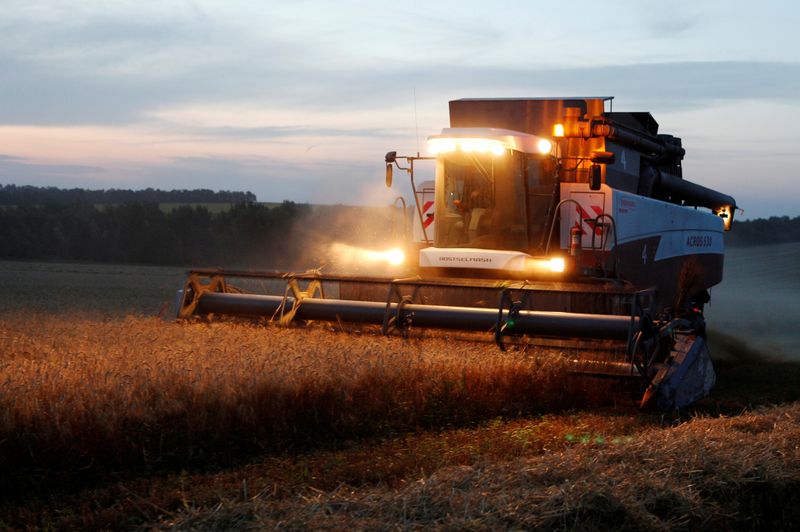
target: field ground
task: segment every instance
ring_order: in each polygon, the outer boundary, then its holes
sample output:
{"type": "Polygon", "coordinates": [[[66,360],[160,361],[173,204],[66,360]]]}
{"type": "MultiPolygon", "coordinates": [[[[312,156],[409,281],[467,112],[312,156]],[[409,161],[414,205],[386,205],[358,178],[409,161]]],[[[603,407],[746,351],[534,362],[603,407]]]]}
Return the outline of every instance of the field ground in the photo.
{"type": "Polygon", "coordinates": [[[25,262],[21,261],[0,261],[0,286],[3,296],[0,300],[0,312],[13,312],[23,310],[35,311],[44,314],[55,314],[67,317],[74,314],[90,314],[95,316],[122,317],[127,315],[156,316],[161,312],[171,313],[176,292],[182,285],[185,269],[169,267],[94,264],[25,262]]]}
{"type": "Polygon", "coordinates": [[[790,299],[797,292],[800,245],[732,250],[728,257],[725,283],[714,290],[709,311],[711,352],[718,360],[718,384],[713,394],[690,411],[669,417],[639,411],[608,383],[566,382],[553,353],[509,352],[434,337],[421,342],[361,334],[334,333],[321,327],[300,331],[235,323],[172,324],[167,317],[183,271],[176,268],[0,262],[0,498],[0,526],[15,528],[103,528],[252,529],[256,528],[625,529],[794,529],[800,521],[800,362],[796,361],[798,334],[788,325],[800,312],[790,299]]]}

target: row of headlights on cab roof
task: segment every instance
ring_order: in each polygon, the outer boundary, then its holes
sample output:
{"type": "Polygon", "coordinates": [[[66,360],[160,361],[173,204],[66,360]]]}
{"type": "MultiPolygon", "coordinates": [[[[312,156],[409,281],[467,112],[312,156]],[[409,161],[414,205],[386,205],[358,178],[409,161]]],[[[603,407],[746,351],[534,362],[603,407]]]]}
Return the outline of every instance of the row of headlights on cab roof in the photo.
{"type": "MultiPolygon", "coordinates": [[[[462,138],[435,138],[429,139],[428,144],[429,150],[433,155],[458,151],[469,153],[475,153],[482,154],[489,153],[496,156],[502,156],[509,147],[509,146],[501,140],[486,138],[475,138],[466,137],[462,138]]],[[[553,144],[550,140],[542,138],[537,143],[537,148],[540,153],[544,155],[549,154],[552,150],[553,144]]],[[[564,137],[564,126],[561,124],[555,124],[553,128],[553,137],[558,138],[564,137]]]]}

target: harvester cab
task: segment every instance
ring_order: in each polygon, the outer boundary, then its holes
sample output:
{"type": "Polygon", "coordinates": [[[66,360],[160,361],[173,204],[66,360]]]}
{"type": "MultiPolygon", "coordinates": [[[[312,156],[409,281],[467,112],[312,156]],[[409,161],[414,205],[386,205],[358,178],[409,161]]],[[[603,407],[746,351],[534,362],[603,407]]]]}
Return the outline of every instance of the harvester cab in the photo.
{"type": "Polygon", "coordinates": [[[439,275],[447,277],[490,276],[505,278],[540,278],[552,273],[564,273],[566,261],[559,251],[551,257],[545,257],[548,211],[554,208],[553,200],[556,192],[558,160],[552,152],[554,145],[547,139],[522,132],[493,128],[445,128],[441,134],[429,138],[429,148],[436,156],[434,215],[436,230],[428,236],[433,245],[420,250],[419,263],[423,275],[439,275]]]}
{"type": "Polygon", "coordinates": [[[736,204],[732,197],[683,179],[682,163],[684,152],[680,138],[658,133],[658,124],[648,112],[612,112],[610,96],[583,98],[470,99],[450,101],[450,126],[427,140],[431,156],[386,154],[386,185],[392,187],[396,168],[409,174],[414,199],[412,235],[414,276],[400,279],[334,275],[201,270],[191,270],[178,298],[178,316],[230,314],[274,319],[285,325],[295,320],[375,323],[385,333],[429,328],[466,330],[489,335],[502,350],[511,342],[578,347],[567,355],[576,372],[638,378],[643,387],[642,404],[657,404],[661,409],[682,408],[709,393],[715,378],[705,337],[703,306],[709,299],[708,289],[722,280],[724,232],[730,228],[736,204]],[[435,181],[416,184],[415,167],[422,161],[435,164],[435,181]],[[241,289],[251,279],[262,288],[274,280],[281,288],[271,295],[241,289]]]}

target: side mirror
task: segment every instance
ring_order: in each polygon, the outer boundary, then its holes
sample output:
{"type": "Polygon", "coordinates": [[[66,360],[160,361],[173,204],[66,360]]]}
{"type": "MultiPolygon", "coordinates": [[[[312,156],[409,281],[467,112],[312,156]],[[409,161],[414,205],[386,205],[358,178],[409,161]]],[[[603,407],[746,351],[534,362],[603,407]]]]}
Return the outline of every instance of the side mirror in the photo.
{"type": "Polygon", "coordinates": [[[393,176],[393,167],[392,163],[387,163],[386,166],[386,175],[385,179],[387,188],[391,188],[392,184],[393,176]]]}
{"type": "Polygon", "coordinates": [[[615,160],[615,156],[614,152],[602,151],[593,151],[590,158],[591,162],[597,164],[614,164],[615,160]]]}
{"type": "Polygon", "coordinates": [[[396,157],[397,151],[391,151],[386,153],[385,157],[386,167],[386,186],[390,189],[392,185],[393,171],[392,165],[395,164],[397,156],[396,157]]]}
{"type": "Polygon", "coordinates": [[[591,190],[600,190],[601,186],[601,182],[602,170],[600,165],[596,164],[592,164],[590,167],[589,176],[589,184],[591,190]]]}

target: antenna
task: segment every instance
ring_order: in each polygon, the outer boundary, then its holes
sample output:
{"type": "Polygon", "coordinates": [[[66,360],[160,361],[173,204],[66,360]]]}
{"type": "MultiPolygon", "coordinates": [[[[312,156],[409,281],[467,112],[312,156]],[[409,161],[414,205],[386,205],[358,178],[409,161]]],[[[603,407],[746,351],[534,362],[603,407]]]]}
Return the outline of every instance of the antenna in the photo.
{"type": "Polygon", "coordinates": [[[417,109],[416,90],[414,86],[413,91],[414,109],[415,127],[417,147],[417,156],[420,157],[420,146],[419,135],[418,120],[417,109]]]}

